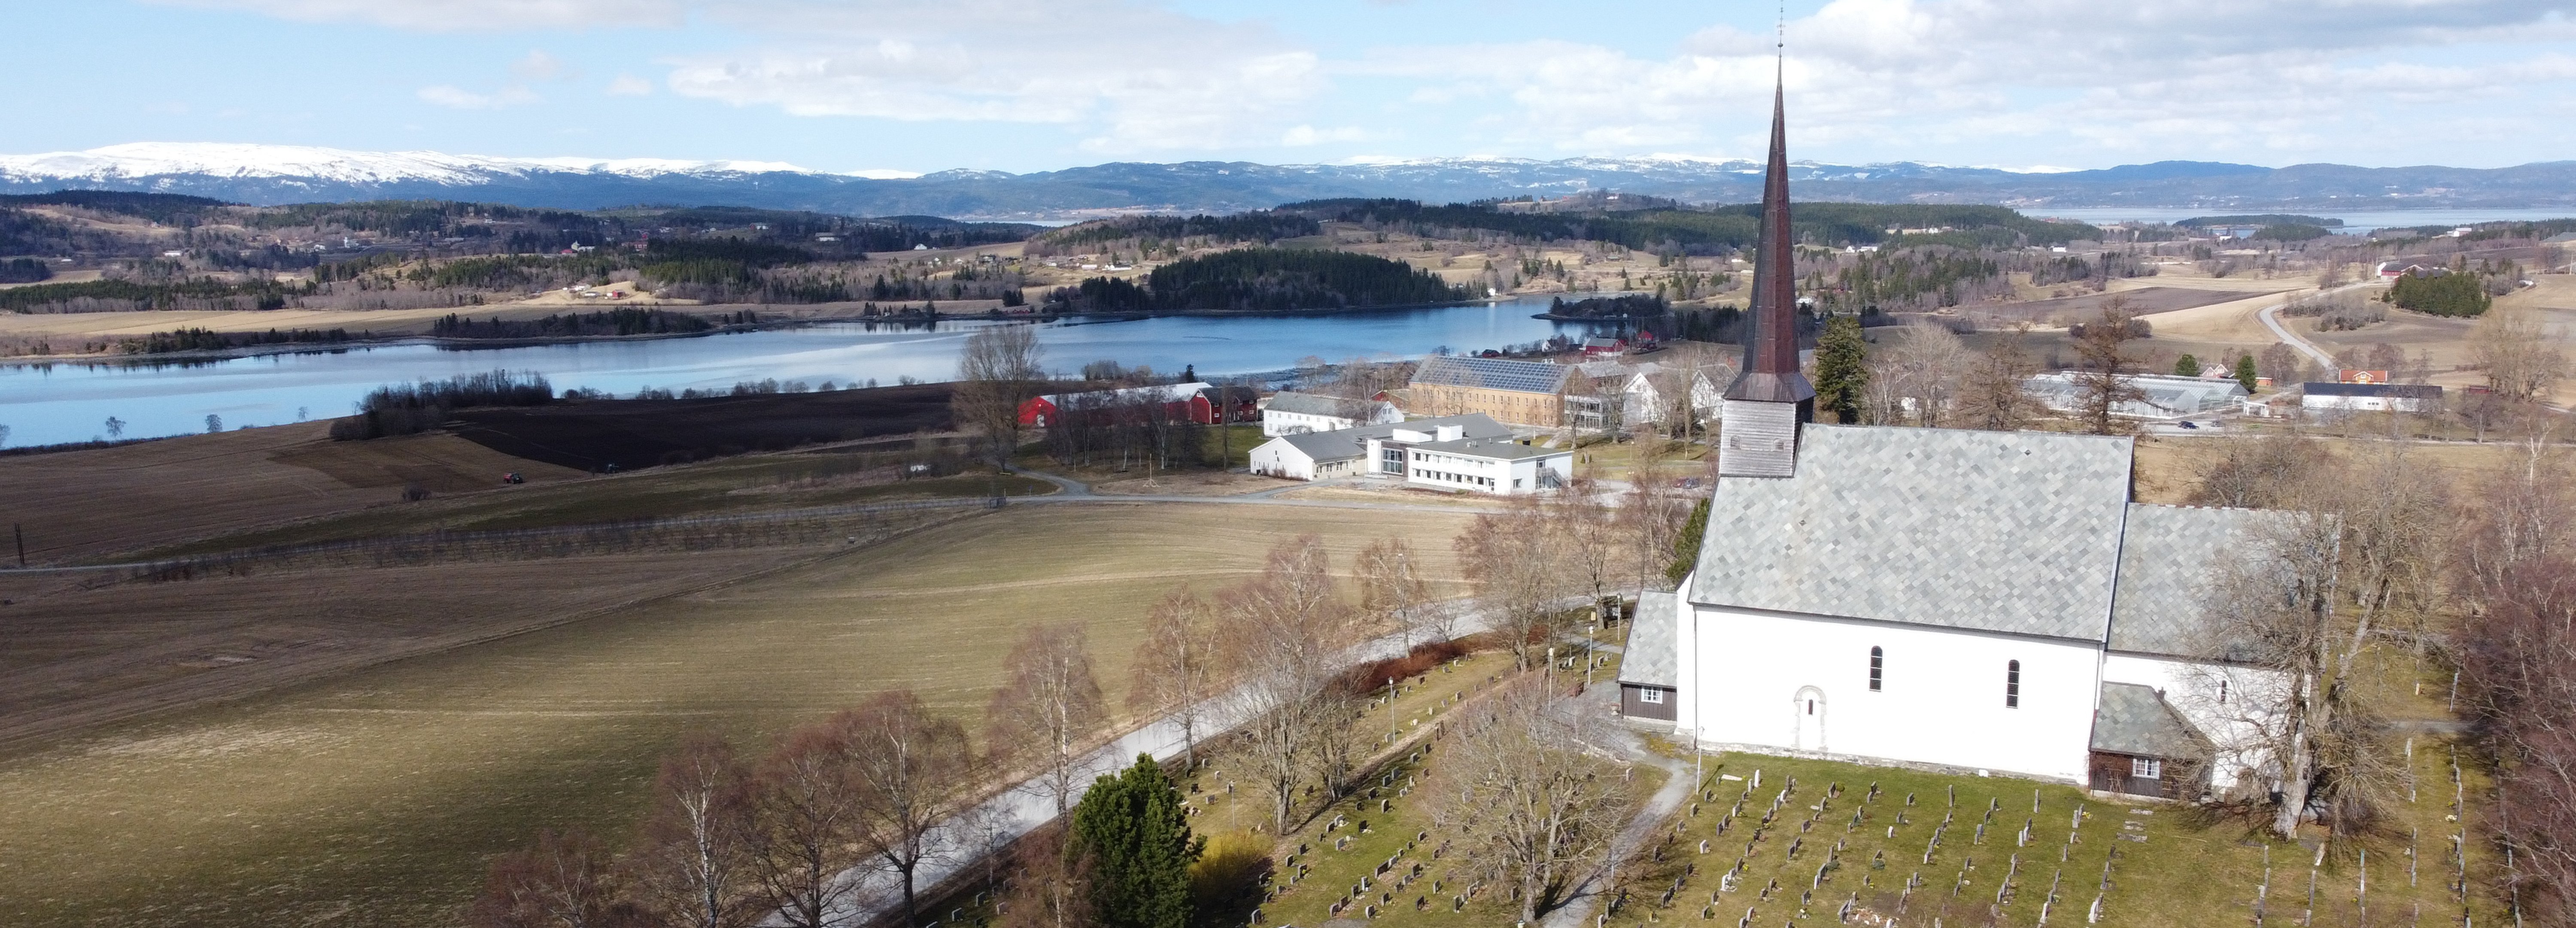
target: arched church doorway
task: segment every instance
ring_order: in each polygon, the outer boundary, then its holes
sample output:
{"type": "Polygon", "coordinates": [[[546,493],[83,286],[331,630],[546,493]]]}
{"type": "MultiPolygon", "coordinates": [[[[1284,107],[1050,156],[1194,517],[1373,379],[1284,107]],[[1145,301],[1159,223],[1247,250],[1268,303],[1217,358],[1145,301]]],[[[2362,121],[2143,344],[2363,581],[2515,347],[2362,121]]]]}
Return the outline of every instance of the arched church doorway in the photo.
{"type": "Polygon", "coordinates": [[[1820,688],[1808,686],[1798,690],[1793,703],[1793,710],[1796,714],[1796,736],[1792,747],[1799,750],[1825,752],[1825,722],[1826,700],[1820,688]]]}

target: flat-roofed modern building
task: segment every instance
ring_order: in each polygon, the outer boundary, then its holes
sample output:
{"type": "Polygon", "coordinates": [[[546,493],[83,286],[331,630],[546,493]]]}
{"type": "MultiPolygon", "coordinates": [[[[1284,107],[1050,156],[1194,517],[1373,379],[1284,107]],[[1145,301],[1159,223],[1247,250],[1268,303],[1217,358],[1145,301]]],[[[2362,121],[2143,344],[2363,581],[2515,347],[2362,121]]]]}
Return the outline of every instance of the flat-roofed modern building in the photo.
{"type": "Polygon", "coordinates": [[[1420,423],[1405,423],[1383,438],[1371,438],[1366,458],[1379,464],[1380,473],[1399,473],[1409,485],[1427,489],[1461,490],[1499,495],[1520,495],[1557,489],[1572,481],[1572,449],[1539,447],[1513,440],[1511,436],[1478,438],[1466,435],[1463,429],[1451,426],[1423,429],[1410,428],[1420,423]]]}
{"type": "Polygon", "coordinates": [[[1250,451],[1250,469],[1253,474],[1299,480],[1312,480],[1369,475],[1400,477],[1406,472],[1402,459],[1383,457],[1384,451],[1372,443],[1401,434],[1430,441],[1445,433],[1461,439],[1510,440],[1514,430],[1481,413],[1397,423],[1385,423],[1346,429],[1280,435],[1250,451]]]}

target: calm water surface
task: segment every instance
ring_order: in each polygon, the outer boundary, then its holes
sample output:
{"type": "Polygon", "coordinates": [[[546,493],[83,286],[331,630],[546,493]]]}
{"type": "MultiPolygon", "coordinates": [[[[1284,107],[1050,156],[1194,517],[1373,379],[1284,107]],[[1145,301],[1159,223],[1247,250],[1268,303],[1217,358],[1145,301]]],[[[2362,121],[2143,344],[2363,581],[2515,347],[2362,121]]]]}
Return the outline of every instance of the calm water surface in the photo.
{"type": "Polygon", "coordinates": [[[2366,234],[2381,228],[2402,228],[2433,225],[2459,226],[2485,222],[2516,221],[2520,222],[2576,217],[2576,207],[2391,209],[2329,210],[2309,209],[2141,208],[2114,207],[2057,209],[2035,208],[2024,210],[2028,215],[2067,219],[2096,224],[2130,221],[2167,222],[2202,216],[2278,213],[2307,215],[2344,220],[2345,224],[2336,230],[2345,234],[2366,234]]]}
{"type": "MultiPolygon", "coordinates": [[[[68,364],[0,366],[0,425],[9,426],[11,447],[105,438],[107,418],[123,419],[126,438],[203,432],[207,415],[219,416],[226,429],[346,415],[360,397],[380,384],[498,369],[542,372],[558,390],[579,387],[627,395],[644,388],[724,388],[749,379],[895,383],[904,376],[936,381],[952,377],[966,335],[986,322],[948,322],[932,328],[841,324],[693,338],[460,350],[424,345],[398,345],[322,353],[274,355],[187,365],[68,364]]],[[[1193,364],[1202,376],[1287,370],[1303,358],[1416,357],[1445,348],[1463,352],[1583,333],[1583,326],[1531,319],[1546,307],[1543,298],[1459,307],[1303,317],[1180,317],[1127,321],[1064,321],[1040,326],[1047,367],[1068,372],[1099,358],[1176,373],[1193,364]]]]}

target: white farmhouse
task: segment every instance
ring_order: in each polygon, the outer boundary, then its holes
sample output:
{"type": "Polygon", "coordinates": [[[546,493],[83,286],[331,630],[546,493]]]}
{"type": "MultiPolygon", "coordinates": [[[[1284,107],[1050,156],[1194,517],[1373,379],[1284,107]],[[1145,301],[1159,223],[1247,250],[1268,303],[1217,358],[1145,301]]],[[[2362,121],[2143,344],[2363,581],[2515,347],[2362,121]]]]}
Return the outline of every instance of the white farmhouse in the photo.
{"type": "Polygon", "coordinates": [[[1403,421],[1403,416],[1393,403],[1382,400],[1360,400],[1293,392],[1279,392],[1265,401],[1262,408],[1263,433],[1266,438],[1301,433],[1335,431],[1370,425],[1387,424],[1403,421]]]}
{"type": "Polygon", "coordinates": [[[1714,384],[1707,369],[1686,367],[1660,367],[1654,370],[1641,370],[1629,380],[1623,391],[1626,403],[1625,418],[1629,423],[1661,423],[1680,406],[1680,397],[1686,396],[1690,415],[1694,422],[1704,422],[1718,410],[1721,402],[1720,389],[1714,384]]]}

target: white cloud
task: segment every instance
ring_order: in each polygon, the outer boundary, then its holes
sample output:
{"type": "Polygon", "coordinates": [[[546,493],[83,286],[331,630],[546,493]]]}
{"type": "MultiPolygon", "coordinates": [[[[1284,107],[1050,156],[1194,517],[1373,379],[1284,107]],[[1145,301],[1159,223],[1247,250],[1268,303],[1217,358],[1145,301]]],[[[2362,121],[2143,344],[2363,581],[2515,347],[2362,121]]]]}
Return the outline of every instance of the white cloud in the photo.
{"type": "Polygon", "coordinates": [[[1368,137],[1367,131],[1355,126],[1348,126],[1320,129],[1308,124],[1300,124],[1289,129],[1280,137],[1279,144],[1292,147],[1301,147],[1327,143],[1363,140],[1368,137]]]}
{"type": "Polygon", "coordinates": [[[417,97],[424,102],[447,108],[467,110],[488,110],[535,103],[541,98],[524,87],[510,86],[491,94],[474,93],[451,85],[432,85],[417,90],[417,97]]]}
{"type": "MultiPolygon", "coordinates": [[[[1330,66],[1333,73],[1413,81],[1412,99],[1478,112],[1477,128],[1514,145],[1570,152],[1632,151],[1661,145],[1758,153],[1775,68],[1785,70],[1794,145],[1849,157],[1924,158],[1933,150],[1974,149],[1983,158],[2255,157],[2349,155],[2377,144],[2412,145],[2380,111],[2414,105],[2429,115],[2484,100],[2528,99],[2535,86],[2576,79],[2576,67],[2550,45],[2576,39],[2576,24],[2563,11],[2519,0],[2350,0],[2326,4],[2267,4],[2225,0],[2171,0],[2154,4],[2107,4],[2089,0],[1836,0],[1788,26],[1786,63],[1775,65],[1773,35],[1719,26],[1690,35],[1666,58],[1643,57],[1595,45],[1546,40],[1505,45],[1386,48],[1330,66]]],[[[2540,121],[2501,107],[2486,122],[2491,133],[2542,130],[2540,121]]]]}
{"type": "MultiPolygon", "coordinates": [[[[156,0],[314,21],[354,22],[421,31],[690,26],[713,41],[667,57],[663,86],[681,96],[806,116],[1055,126],[1084,150],[1113,155],[1346,145],[1447,154],[1465,148],[1543,155],[1694,151],[1758,154],[1775,63],[1771,30],[1655,23],[1677,39],[1661,54],[1562,40],[1374,47],[1328,57],[1254,20],[1220,21],[1137,0],[231,0],[156,0]]],[[[2475,149],[2489,157],[2550,157],[2576,140],[2565,119],[2576,93],[2576,0],[2331,0],[2319,4],[2224,0],[1834,0],[1789,25],[1786,68],[1793,142],[1807,156],[1859,160],[1939,158],[1965,162],[2096,164],[2132,159],[2437,161],[2463,141],[2511,143],[2475,149]]],[[[445,107],[491,108],[533,101],[523,86],[485,95],[441,85],[420,96],[445,107]]],[[[540,50],[513,67],[517,82],[570,79],[564,64],[540,50]]],[[[607,93],[649,95],[657,82],[620,74],[607,93]]],[[[1271,14],[1349,16],[1365,31],[1371,12],[1271,14]]]]}
{"type": "Polygon", "coordinates": [[[171,5],[244,10],[287,19],[321,22],[353,21],[396,28],[429,31],[486,31],[597,26],[677,26],[685,20],[682,0],[154,0],[171,5]]]}
{"type": "Polygon", "coordinates": [[[565,62],[541,49],[537,49],[512,64],[510,68],[512,74],[526,80],[555,80],[568,79],[576,75],[565,62]]]}
{"type": "Polygon", "coordinates": [[[735,51],[685,56],[674,60],[669,85],[675,93],[743,106],[772,106],[797,115],[874,117],[911,121],[986,121],[1068,125],[1081,134],[1084,149],[1108,153],[1216,149],[1272,142],[1296,120],[1298,108],[1326,88],[1317,56],[1256,27],[1223,24],[1121,0],[1038,3],[1033,0],[961,0],[949,3],[877,2],[828,7],[785,0],[742,0],[711,9],[725,21],[769,35],[763,44],[735,51]]]}

